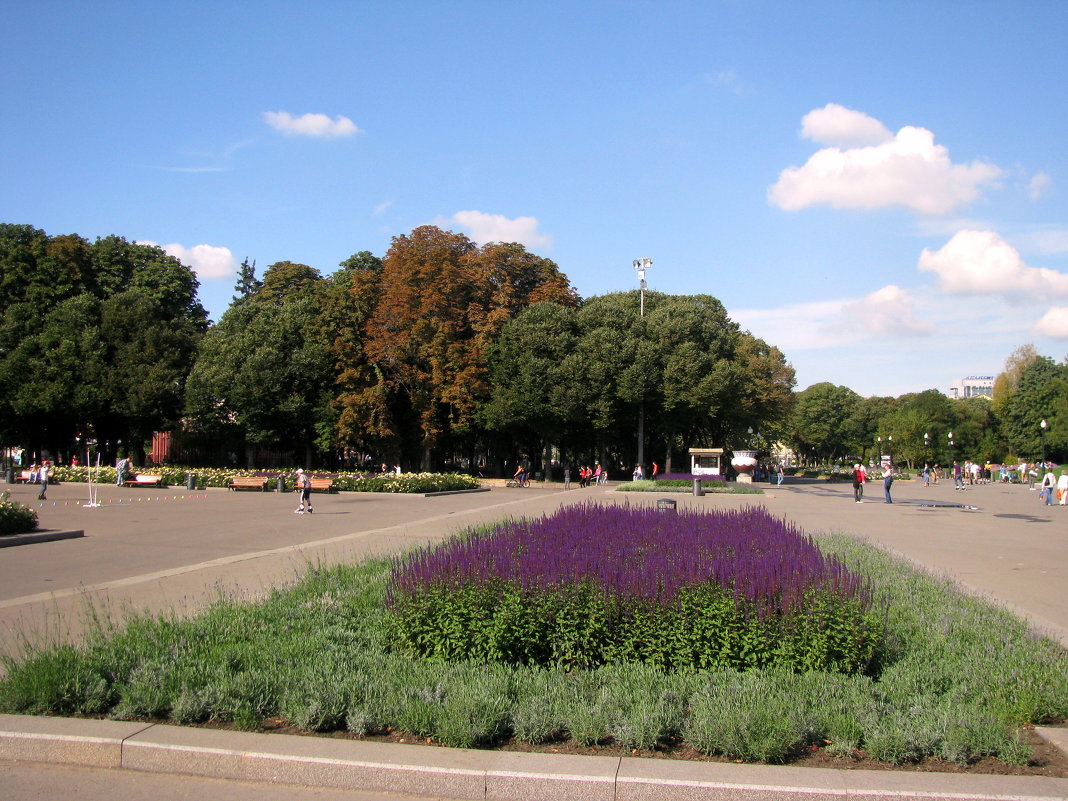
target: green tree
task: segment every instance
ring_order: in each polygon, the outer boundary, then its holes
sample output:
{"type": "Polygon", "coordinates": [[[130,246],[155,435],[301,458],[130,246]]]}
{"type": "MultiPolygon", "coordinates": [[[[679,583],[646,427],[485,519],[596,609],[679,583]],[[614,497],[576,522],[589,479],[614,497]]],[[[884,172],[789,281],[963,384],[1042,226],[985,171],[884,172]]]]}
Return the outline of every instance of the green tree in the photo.
{"type": "Polygon", "coordinates": [[[878,427],[879,434],[886,440],[889,436],[893,437],[893,451],[896,461],[903,460],[911,467],[929,460],[935,463],[935,450],[955,424],[953,401],[937,390],[931,389],[918,393],[907,394],[898,398],[891,408],[880,421],[878,427]]]}
{"type": "Polygon", "coordinates": [[[488,362],[491,396],[480,412],[480,420],[489,430],[509,434],[521,452],[508,455],[518,458],[526,451],[532,456],[536,452],[541,455],[543,469],[548,476],[550,448],[554,445],[565,451],[568,434],[585,420],[583,409],[574,403],[566,373],[562,368],[568,357],[579,347],[576,309],[554,303],[543,302],[531,305],[505,325],[488,355],[488,362]]]}
{"type": "Polygon", "coordinates": [[[193,342],[206,327],[207,315],[197,299],[198,282],[190,269],[155,246],[132,243],[113,235],[90,243],[75,234],[52,237],[29,226],[0,225],[0,349],[0,413],[11,441],[68,454],[76,433],[94,433],[109,458],[119,439],[138,448],[153,427],[173,418],[175,393],[180,395],[193,342]],[[123,319],[137,320],[133,325],[122,324],[123,319]],[[173,334],[170,348],[162,345],[173,334]]]}
{"type": "Polygon", "coordinates": [[[316,293],[298,294],[284,303],[276,303],[270,295],[264,300],[233,304],[204,337],[186,389],[186,409],[194,426],[223,437],[246,450],[245,462],[252,468],[255,448],[297,449],[308,464],[312,462],[314,447],[320,432],[316,424],[329,415],[334,375],[330,355],[313,333],[318,312],[316,293]]]}
{"type": "Polygon", "coordinates": [[[100,307],[100,334],[107,350],[108,369],[103,381],[107,399],[107,415],[97,423],[98,435],[106,425],[116,438],[126,437],[135,452],[135,461],[140,464],[144,457],[142,445],[154,431],[171,428],[179,423],[184,402],[185,383],[202,330],[198,322],[187,318],[167,319],[158,300],[141,289],[131,289],[104,300],[100,307]]]}
{"type": "Polygon", "coordinates": [[[810,459],[834,461],[835,457],[847,455],[849,447],[844,438],[843,433],[850,418],[855,416],[861,400],[860,396],[849,388],[825,382],[813,385],[797,394],[791,425],[792,436],[791,441],[796,451],[810,459]]]}
{"type": "Polygon", "coordinates": [[[1068,440],[1068,418],[1064,417],[1068,387],[1068,365],[1058,365],[1051,358],[1039,356],[1029,362],[1022,370],[1010,403],[1001,408],[1000,420],[1002,432],[1014,456],[1034,460],[1042,457],[1042,435],[1040,424],[1044,418],[1047,422],[1046,436],[1047,454],[1056,461],[1063,459],[1068,440]]]}
{"type": "Polygon", "coordinates": [[[35,318],[33,326],[0,361],[0,392],[5,408],[5,419],[12,421],[18,429],[18,442],[34,450],[46,448],[54,452],[71,448],[77,433],[100,420],[109,405],[105,380],[110,367],[106,345],[101,336],[100,323],[100,301],[86,293],[60,302],[35,318]]]}
{"type": "Polygon", "coordinates": [[[262,288],[262,281],[256,278],[256,265],[255,260],[250,264],[247,256],[239,267],[238,277],[234,288],[235,294],[232,298],[232,303],[239,302],[257,293],[262,288]]]}

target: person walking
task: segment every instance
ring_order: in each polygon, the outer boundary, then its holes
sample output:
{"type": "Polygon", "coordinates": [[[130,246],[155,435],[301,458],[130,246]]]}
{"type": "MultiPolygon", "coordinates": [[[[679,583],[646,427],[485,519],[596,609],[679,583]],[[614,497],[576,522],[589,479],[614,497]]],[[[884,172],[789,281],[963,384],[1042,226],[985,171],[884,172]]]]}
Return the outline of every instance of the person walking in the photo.
{"type": "Polygon", "coordinates": [[[41,488],[38,496],[38,500],[46,500],[46,494],[49,480],[50,470],[50,465],[48,461],[44,459],[39,469],[38,475],[41,488]]]}
{"type": "Polygon", "coordinates": [[[1052,505],[1053,495],[1057,480],[1049,466],[1043,468],[1045,471],[1040,486],[1040,498],[1045,505],[1052,505]]]}
{"type": "Polygon", "coordinates": [[[931,476],[930,465],[926,462],[922,472],[923,479],[923,483],[925,487],[929,487],[930,485],[931,476]]]}
{"type": "Polygon", "coordinates": [[[855,503],[862,504],[864,482],[866,477],[861,465],[858,463],[854,465],[854,471],[853,484],[855,503]]]}
{"type": "Polygon", "coordinates": [[[889,504],[893,503],[891,495],[891,488],[893,481],[893,469],[891,465],[887,464],[884,469],[882,476],[884,485],[885,503],[889,504]]]}
{"type": "Polygon", "coordinates": [[[116,486],[122,486],[124,482],[129,462],[126,457],[120,457],[116,462],[116,486]]]}
{"type": "Polygon", "coordinates": [[[953,476],[955,484],[954,490],[964,490],[962,466],[958,463],[960,462],[954,461],[953,466],[953,476]]]}
{"type": "Polygon", "coordinates": [[[1060,505],[1068,505],[1068,471],[1062,471],[1058,480],[1057,481],[1057,493],[1060,505]]]}
{"type": "Polygon", "coordinates": [[[777,479],[777,486],[781,486],[783,483],[785,475],[783,466],[780,462],[776,467],[777,479]]]}
{"type": "Polygon", "coordinates": [[[294,514],[305,514],[305,505],[309,514],[313,513],[311,497],[311,491],[312,487],[310,478],[300,467],[296,471],[295,489],[300,493],[300,502],[294,514]]]}

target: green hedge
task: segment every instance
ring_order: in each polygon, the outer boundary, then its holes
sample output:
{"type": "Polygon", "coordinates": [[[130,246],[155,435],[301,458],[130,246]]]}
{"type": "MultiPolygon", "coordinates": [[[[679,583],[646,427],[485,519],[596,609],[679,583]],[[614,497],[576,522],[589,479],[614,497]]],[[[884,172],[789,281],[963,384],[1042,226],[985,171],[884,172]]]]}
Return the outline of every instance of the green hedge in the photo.
{"type": "Polygon", "coordinates": [[[791,615],[766,614],[762,617],[749,609],[729,590],[709,584],[686,588],[669,607],[640,602],[621,610],[588,581],[549,590],[528,591],[503,583],[459,587],[434,586],[415,597],[407,597],[393,608],[393,640],[399,648],[419,657],[585,668],[638,661],[664,671],[741,670],[777,665],[794,670],[816,669],[855,673],[875,667],[884,629],[879,615],[854,601],[824,593],[808,594],[791,615]]]}
{"type": "MultiPolygon", "coordinates": [[[[418,473],[371,475],[345,472],[337,473],[309,471],[312,478],[328,478],[334,481],[333,489],[340,491],[414,493],[474,489],[479,487],[479,479],[463,474],[418,473]]],[[[233,477],[254,477],[266,479],[273,490],[279,476],[283,478],[283,485],[288,492],[295,488],[293,471],[224,469],[214,468],[157,467],[128,471],[127,475],[162,475],[164,486],[185,486],[187,473],[194,473],[198,487],[225,488],[233,477]]],[[[55,467],[52,478],[58,482],[87,482],[89,469],[83,466],[75,467],[55,467]]],[[[114,484],[117,476],[115,467],[101,467],[92,471],[94,481],[114,484]]]]}

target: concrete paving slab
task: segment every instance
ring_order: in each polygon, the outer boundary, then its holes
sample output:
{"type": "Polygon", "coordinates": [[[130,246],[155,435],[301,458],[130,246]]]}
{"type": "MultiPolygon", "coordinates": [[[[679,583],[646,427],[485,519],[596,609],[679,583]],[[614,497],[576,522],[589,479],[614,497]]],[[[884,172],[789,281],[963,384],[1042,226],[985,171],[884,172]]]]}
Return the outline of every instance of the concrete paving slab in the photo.
{"type": "Polygon", "coordinates": [[[445,801],[442,797],[418,798],[394,793],[286,785],[120,770],[0,760],[0,785],[5,801],[55,801],[59,799],[76,799],[80,801],[245,801],[445,801]]]}
{"type": "Polygon", "coordinates": [[[392,792],[420,796],[438,796],[460,799],[481,799],[485,797],[485,769],[478,752],[418,746],[399,746],[324,738],[267,734],[157,725],[125,741],[121,767],[136,770],[299,785],[392,792]]]}
{"type": "Polygon", "coordinates": [[[951,799],[962,801],[1062,801],[1068,798],[1068,779],[1037,777],[947,774],[943,773],[919,773],[903,771],[843,771],[850,799],[856,798],[865,801],[945,801],[951,799]]]}
{"type": "Polygon", "coordinates": [[[813,801],[817,799],[838,799],[847,797],[847,789],[839,771],[771,766],[759,766],[624,758],[621,763],[617,784],[617,801],[752,801],[813,801]]]}
{"type": "Polygon", "coordinates": [[[55,717],[42,717],[0,714],[0,759],[114,768],[121,767],[123,741],[148,728],[151,724],[76,719],[55,717]]]}
{"type": "Polygon", "coordinates": [[[481,760],[486,768],[486,798],[492,801],[564,801],[575,798],[589,799],[589,801],[613,801],[616,797],[616,778],[620,759],[609,757],[520,753],[481,752],[481,760]]]}
{"type": "Polygon", "coordinates": [[[1068,728],[1042,727],[1036,727],[1035,732],[1047,742],[1055,747],[1068,754],[1068,728]]]}

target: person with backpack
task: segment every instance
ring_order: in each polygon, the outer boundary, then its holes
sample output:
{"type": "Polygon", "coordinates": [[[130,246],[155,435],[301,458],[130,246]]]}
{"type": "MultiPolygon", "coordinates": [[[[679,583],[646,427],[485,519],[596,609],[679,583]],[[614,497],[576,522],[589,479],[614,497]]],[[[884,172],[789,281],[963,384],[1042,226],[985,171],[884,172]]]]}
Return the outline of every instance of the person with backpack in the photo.
{"type": "Polygon", "coordinates": [[[1045,505],[1052,505],[1055,485],[1057,480],[1052,471],[1048,466],[1044,466],[1045,472],[1040,487],[1040,499],[1042,499],[1045,505]]]}
{"type": "Polygon", "coordinates": [[[312,486],[310,477],[299,467],[296,471],[295,489],[300,493],[300,504],[294,512],[296,514],[305,514],[305,504],[309,514],[313,513],[311,497],[311,492],[312,486]]]}

